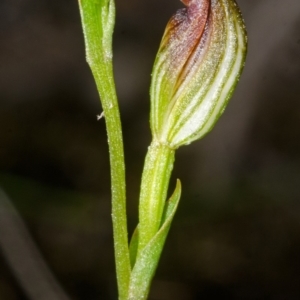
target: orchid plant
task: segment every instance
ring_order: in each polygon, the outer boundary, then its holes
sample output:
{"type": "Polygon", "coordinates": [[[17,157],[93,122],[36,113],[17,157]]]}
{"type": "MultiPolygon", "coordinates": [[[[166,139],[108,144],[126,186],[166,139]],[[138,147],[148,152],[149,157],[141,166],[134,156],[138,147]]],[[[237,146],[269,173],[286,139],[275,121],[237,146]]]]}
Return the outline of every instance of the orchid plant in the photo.
{"type": "Polygon", "coordinates": [[[139,222],[129,243],[128,239],[126,209],[125,170],[121,123],[114,81],[112,62],[112,38],[115,20],[115,0],[79,0],[79,4],[85,43],[87,61],[92,71],[100,97],[106,124],[110,156],[112,201],[112,219],[119,300],[130,300],[147,299],[153,277],[181,195],[181,185],[179,179],[171,197],[167,200],[169,182],[174,162],[176,149],[203,137],[211,130],[223,112],[239,79],[246,57],[247,40],[244,22],[235,0],[181,0],[186,7],[178,10],[168,23],[154,63],[150,92],[151,98],[151,107],[150,120],[152,139],[146,157],[142,176],[139,205],[139,222]]]}

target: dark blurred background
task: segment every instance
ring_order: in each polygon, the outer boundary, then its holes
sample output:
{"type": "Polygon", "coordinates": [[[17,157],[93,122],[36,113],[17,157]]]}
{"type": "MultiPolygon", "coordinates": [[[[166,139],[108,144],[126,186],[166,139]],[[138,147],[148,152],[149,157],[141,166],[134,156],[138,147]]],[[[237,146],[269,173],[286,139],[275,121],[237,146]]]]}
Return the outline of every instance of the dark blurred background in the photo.
{"type": "MultiPolygon", "coordinates": [[[[0,185],[3,190],[0,195],[0,300],[51,300],[72,299],[76,300],[117,299],[110,214],[110,184],[107,142],[104,120],[96,121],[101,108],[93,79],[86,63],[77,1],[25,0],[0,0],[0,185]]],[[[175,178],[181,178],[183,186],[183,195],[152,286],[150,300],[243,299],[300,299],[300,4],[299,0],[238,0],[246,22],[249,38],[248,58],[244,72],[233,98],[214,130],[205,139],[178,150],[171,188],[175,185],[175,178]]],[[[167,21],[182,4],[176,0],[116,0],[117,16],[114,38],[114,65],[124,133],[127,174],[129,231],[130,235],[137,222],[137,210],[140,176],[146,151],[151,139],[149,127],[149,87],[152,64],[167,21]]]]}

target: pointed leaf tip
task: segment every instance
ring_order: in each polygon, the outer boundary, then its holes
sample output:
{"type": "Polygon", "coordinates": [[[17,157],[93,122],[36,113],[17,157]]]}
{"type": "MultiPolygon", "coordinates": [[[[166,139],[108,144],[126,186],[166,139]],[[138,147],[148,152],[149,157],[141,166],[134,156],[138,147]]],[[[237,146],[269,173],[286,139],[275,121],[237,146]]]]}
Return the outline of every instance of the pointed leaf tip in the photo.
{"type": "Polygon", "coordinates": [[[129,289],[129,293],[128,300],[134,300],[138,299],[142,300],[147,299],[147,297],[152,279],[156,270],[161,253],[174,216],[177,209],[181,194],[181,184],[179,180],[177,180],[176,186],[175,190],[169,200],[167,201],[162,221],[162,225],[157,233],[153,238],[140,253],[137,258],[131,274],[129,289]]]}

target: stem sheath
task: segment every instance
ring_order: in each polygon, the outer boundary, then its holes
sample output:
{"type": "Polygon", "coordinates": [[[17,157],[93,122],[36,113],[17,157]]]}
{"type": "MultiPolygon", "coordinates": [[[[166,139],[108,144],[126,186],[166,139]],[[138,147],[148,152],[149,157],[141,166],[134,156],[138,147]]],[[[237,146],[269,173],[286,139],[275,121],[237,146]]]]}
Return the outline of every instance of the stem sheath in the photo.
{"type": "Polygon", "coordinates": [[[148,149],[148,152],[145,161],[144,169],[142,177],[139,208],[139,234],[138,257],[140,252],[156,234],[159,229],[161,224],[161,220],[165,204],[171,174],[173,167],[175,155],[175,151],[167,146],[155,141],[153,141],[148,149]]]}

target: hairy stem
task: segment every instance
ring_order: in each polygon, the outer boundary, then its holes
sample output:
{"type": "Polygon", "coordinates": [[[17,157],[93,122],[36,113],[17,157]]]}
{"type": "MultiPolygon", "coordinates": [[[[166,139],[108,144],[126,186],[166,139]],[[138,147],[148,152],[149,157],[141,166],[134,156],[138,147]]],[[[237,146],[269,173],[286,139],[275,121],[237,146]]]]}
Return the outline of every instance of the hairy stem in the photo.
{"type": "Polygon", "coordinates": [[[120,116],[113,75],[112,56],[112,33],[114,25],[115,15],[115,11],[114,2],[110,0],[99,1],[81,0],[79,2],[86,47],[87,60],[93,74],[101,100],[103,110],[106,124],[108,138],[111,172],[112,204],[112,215],[115,255],[119,295],[119,299],[123,300],[127,298],[128,289],[130,274],[130,267],[127,230],[126,204],[125,185],[125,170],[123,144],[120,116]]]}

